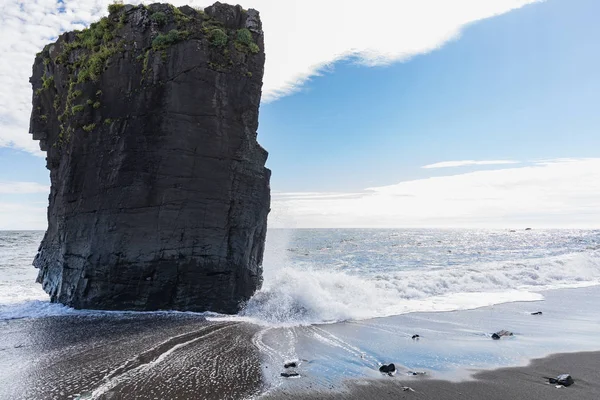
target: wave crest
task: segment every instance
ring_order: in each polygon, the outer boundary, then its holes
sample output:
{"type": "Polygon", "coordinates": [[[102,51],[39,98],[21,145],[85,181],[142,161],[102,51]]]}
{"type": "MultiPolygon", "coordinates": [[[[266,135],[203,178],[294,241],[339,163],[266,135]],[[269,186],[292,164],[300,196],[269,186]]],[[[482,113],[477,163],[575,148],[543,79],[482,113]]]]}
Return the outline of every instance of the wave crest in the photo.
{"type": "Polygon", "coordinates": [[[255,293],[240,315],[273,324],[307,324],[366,319],[422,311],[444,311],[468,309],[507,302],[541,300],[542,296],[531,291],[587,286],[600,284],[600,254],[585,252],[545,258],[499,263],[481,263],[463,267],[457,266],[445,269],[407,270],[369,276],[355,276],[347,273],[312,269],[283,268],[273,275],[263,290],[255,293]]]}

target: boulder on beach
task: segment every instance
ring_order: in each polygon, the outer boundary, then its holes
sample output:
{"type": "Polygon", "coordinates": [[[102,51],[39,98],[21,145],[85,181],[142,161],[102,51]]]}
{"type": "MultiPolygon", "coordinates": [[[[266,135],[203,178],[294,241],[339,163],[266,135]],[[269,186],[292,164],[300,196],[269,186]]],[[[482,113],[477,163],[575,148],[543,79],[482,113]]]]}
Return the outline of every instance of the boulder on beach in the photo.
{"type": "Polygon", "coordinates": [[[394,363],[392,363],[388,364],[380,365],[379,370],[381,373],[392,374],[396,371],[396,368],[394,363]]]}
{"type": "Polygon", "coordinates": [[[496,332],[491,335],[492,339],[497,340],[498,340],[502,337],[509,336],[513,336],[513,333],[509,331],[505,330],[501,330],[497,332],[496,332]]]}

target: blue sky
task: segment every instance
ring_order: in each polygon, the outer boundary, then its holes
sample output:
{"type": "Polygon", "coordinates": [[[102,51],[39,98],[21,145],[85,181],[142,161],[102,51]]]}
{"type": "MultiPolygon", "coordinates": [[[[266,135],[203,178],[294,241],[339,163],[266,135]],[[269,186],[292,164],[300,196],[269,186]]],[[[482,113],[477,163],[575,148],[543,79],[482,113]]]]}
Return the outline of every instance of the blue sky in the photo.
{"type": "Polygon", "coordinates": [[[354,190],[428,176],[433,172],[419,167],[444,160],[481,159],[511,159],[526,160],[563,157],[591,157],[600,155],[600,54],[597,49],[600,32],[600,2],[590,0],[556,1],[530,5],[498,17],[477,22],[465,29],[460,38],[431,53],[415,57],[411,61],[384,67],[366,68],[350,61],[338,63],[329,71],[307,83],[302,92],[262,106],[259,133],[260,142],[270,151],[269,167],[273,169],[272,187],[284,191],[311,191],[354,190]]]}
{"type": "MultiPolygon", "coordinates": [[[[597,175],[589,176],[598,164],[600,153],[600,54],[598,50],[600,2],[593,0],[548,0],[511,10],[492,11],[503,15],[474,17],[452,40],[439,39],[431,52],[425,43],[405,62],[391,57],[375,66],[360,53],[345,58],[335,55],[320,61],[327,66],[307,72],[297,70],[292,90],[267,74],[275,68],[268,65],[265,80],[266,99],[260,110],[259,142],[268,150],[274,196],[272,226],[500,226],[508,220],[511,225],[569,226],[600,227],[600,214],[590,206],[600,199],[597,175]],[[490,164],[448,168],[421,168],[426,165],[455,160],[488,160],[490,164]],[[443,197],[458,187],[465,198],[443,197]],[[519,164],[499,164],[493,160],[513,160],[519,164]],[[399,203],[398,196],[417,198],[399,203]],[[431,212],[431,208],[445,208],[443,213],[431,212]],[[367,208],[380,209],[378,214],[367,208]],[[523,201],[512,203],[519,196],[523,201]]],[[[0,229],[45,228],[44,211],[49,181],[44,158],[12,147],[0,147],[0,229]],[[40,187],[15,188],[14,182],[35,182],[40,187]]],[[[394,45],[393,30],[386,32],[386,48],[394,45]]],[[[264,12],[265,30],[271,14],[264,12]]]]}

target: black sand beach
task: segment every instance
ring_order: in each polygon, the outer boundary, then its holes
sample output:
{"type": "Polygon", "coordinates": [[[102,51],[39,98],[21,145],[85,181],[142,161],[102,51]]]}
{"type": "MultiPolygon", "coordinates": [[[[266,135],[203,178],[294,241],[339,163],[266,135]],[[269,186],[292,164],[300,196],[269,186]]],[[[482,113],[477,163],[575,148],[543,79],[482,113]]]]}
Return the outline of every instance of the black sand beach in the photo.
{"type": "Polygon", "coordinates": [[[253,346],[252,336],[261,329],[256,325],[240,322],[209,322],[200,317],[182,314],[133,314],[122,316],[65,316],[3,321],[0,326],[2,341],[0,348],[0,399],[244,399],[249,398],[278,399],[474,399],[558,399],[598,399],[600,394],[600,352],[584,352],[556,355],[534,361],[527,367],[507,368],[477,373],[472,380],[458,383],[419,377],[415,378],[402,375],[377,379],[351,379],[331,388],[313,387],[308,383],[305,387],[281,385],[260,396],[264,390],[259,351],[253,346]],[[569,372],[577,383],[567,388],[558,388],[545,382],[543,376],[554,376],[569,372]],[[403,390],[406,385],[415,391],[403,390]]]}
{"type": "Polygon", "coordinates": [[[600,352],[582,352],[556,355],[535,360],[528,367],[510,368],[481,372],[474,376],[475,380],[456,383],[446,381],[427,379],[410,379],[398,376],[387,379],[348,381],[343,390],[332,391],[314,390],[316,391],[291,392],[281,388],[261,398],[275,400],[292,399],[296,400],[319,399],[398,399],[433,400],[541,400],[596,400],[600,398],[600,352]],[[576,381],[572,386],[559,388],[546,382],[544,376],[553,377],[566,372],[570,373],[576,381]],[[413,391],[409,390],[405,391],[402,387],[410,387],[413,391]]]}
{"type": "Polygon", "coordinates": [[[206,322],[203,318],[184,315],[131,314],[124,316],[66,316],[4,321],[0,322],[0,399],[123,399],[241,399],[257,394],[262,387],[258,350],[251,345],[251,337],[259,328],[250,324],[226,322],[206,322]]]}
{"type": "Polygon", "coordinates": [[[589,352],[597,349],[598,318],[596,310],[600,286],[580,289],[548,291],[543,302],[508,303],[479,309],[453,312],[407,314],[393,317],[325,325],[266,327],[239,320],[206,319],[200,315],[188,313],[109,313],[78,311],[57,316],[0,320],[0,400],[123,399],[302,399],[502,399],[597,400],[600,396],[600,352],[589,352]],[[576,380],[573,386],[558,389],[543,379],[568,372],[576,380]],[[515,337],[493,341],[485,329],[492,326],[515,328],[515,337]],[[284,361],[299,359],[299,379],[281,378],[280,373],[285,372],[284,361]],[[397,374],[390,378],[377,372],[378,363],[396,362],[397,374]],[[409,369],[427,370],[426,376],[408,376],[409,369]],[[528,359],[559,352],[564,354],[538,359],[525,366],[528,359]],[[420,341],[411,340],[408,330],[422,333],[420,341]],[[543,315],[531,315],[530,310],[544,310],[543,315]],[[495,366],[519,366],[489,370],[495,366]]]}

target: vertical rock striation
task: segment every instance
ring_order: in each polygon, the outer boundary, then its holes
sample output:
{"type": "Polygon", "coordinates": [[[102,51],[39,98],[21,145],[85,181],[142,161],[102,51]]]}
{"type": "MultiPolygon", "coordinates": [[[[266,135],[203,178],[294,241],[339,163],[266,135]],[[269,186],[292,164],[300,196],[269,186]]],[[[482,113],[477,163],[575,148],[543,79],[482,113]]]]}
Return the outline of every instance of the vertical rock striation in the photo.
{"type": "Polygon", "coordinates": [[[171,309],[233,313],[260,287],[267,217],[270,203],[269,170],[264,167],[268,154],[256,141],[264,61],[263,33],[258,11],[216,3],[202,11],[186,6],[178,8],[162,3],[149,6],[110,5],[110,15],[81,32],[65,33],[36,56],[31,81],[34,91],[30,133],[46,154],[51,180],[48,214],[48,228],[33,265],[39,269],[38,280],[54,301],[78,308],[144,310],[171,309]]]}

